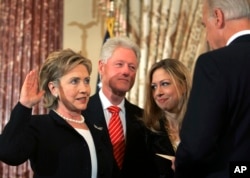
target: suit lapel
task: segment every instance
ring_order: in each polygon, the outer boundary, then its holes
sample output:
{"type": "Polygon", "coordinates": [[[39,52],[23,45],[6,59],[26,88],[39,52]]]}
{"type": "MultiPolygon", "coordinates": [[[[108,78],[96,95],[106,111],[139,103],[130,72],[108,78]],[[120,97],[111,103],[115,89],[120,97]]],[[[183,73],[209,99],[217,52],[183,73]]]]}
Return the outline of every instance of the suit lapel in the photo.
{"type": "Polygon", "coordinates": [[[88,104],[86,112],[83,112],[83,114],[86,114],[87,118],[89,121],[89,122],[93,124],[95,128],[101,128],[107,131],[107,125],[105,119],[103,110],[99,95],[97,94],[96,94],[92,96],[88,104]]]}

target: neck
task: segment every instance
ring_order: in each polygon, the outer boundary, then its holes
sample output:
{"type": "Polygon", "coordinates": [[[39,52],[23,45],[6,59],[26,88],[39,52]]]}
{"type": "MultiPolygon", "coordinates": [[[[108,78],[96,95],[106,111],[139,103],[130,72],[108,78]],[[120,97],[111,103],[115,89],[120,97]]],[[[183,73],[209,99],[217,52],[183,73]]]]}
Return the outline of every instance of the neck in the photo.
{"type": "Polygon", "coordinates": [[[102,90],[104,95],[106,96],[111,103],[111,104],[115,105],[119,105],[125,97],[125,94],[127,93],[123,93],[113,92],[109,90],[106,90],[104,87],[102,90]]]}
{"type": "Polygon", "coordinates": [[[166,112],[165,115],[165,117],[167,120],[170,128],[179,128],[179,124],[177,119],[178,115],[176,113],[172,113],[166,112]]]}
{"type": "Polygon", "coordinates": [[[57,116],[58,115],[65,120],[69,122],[78,123],[84,123],[85,119],[84,118],[81,114],[78,116],[77,115],[78,118],[67,117],[61,113],[55,110],[54,111],[56,114],[57,112],[57,116]]]}

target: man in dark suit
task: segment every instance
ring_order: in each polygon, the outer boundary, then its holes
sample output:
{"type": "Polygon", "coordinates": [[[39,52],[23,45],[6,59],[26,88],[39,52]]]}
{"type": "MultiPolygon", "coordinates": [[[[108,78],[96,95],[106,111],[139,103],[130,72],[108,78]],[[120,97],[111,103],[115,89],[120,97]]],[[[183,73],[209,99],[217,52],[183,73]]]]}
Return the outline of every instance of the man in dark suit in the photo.
{"type": "Polygon", "coordinates": [[[145,136],[144,132],[145,130],[140,119],[142,116],[142,109],[126,100],[125,95],[133,86],[135,79],[140,57],[140,50],[136,44],[133,41],[126,37],[115,37],[107,40],[102,47],[98,69],[101,81],[101,90],[91,97],[86,110],[83,113],[85,119],[92,123],[97,129],[104,130],[103,141],[109,150],[106,156],[110,157],[110,161],[106,163],[109,167],[110,171],[114,173],[113,178],[136,178],[140,177],[147,178],[151,178],[150,170],[150,163],[146,151],[145,136]],[[108,128],[110,123],[111,115],[107,108],[111,106],[118,106],[120,110],[119,114],[122,125],[122,131],[125,137],[125,152],[121,167],[118,166],[113,153],[113,149],[108,128]]]}
{"type": "MultiPolygon", "coordinates": [[[[198,58],[194,72],[193,85],[186,114],[183,123],[181,131],[181,142],[177,150],[175,164],[175,178],[189,177],[192,178],[198,177],[221,178],[237,177],[236,166],[249,166],[250,156],[249,152],[250,148],[250,70],[250,0],[205,0],[203,6],[203,23],[206,30],[208,43],[213,50],[202,55],[198,58]]],[[[237,176],[244,176],[247,172],[237,176]]]]}

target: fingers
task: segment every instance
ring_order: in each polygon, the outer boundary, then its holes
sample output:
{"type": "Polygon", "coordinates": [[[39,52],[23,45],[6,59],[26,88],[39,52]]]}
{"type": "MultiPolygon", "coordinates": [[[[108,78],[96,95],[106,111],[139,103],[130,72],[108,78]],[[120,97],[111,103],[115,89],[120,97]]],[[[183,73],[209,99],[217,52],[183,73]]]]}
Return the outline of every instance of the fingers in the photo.
{"type": "Polygon", "coordinates": [[[34,106],[36,104],[41,100],[44,93],[44,91],[40,91],[38,90],[39,86],[38,83],[38,79],[37,70],[32,70],[26,75],[21,91],[20,98],[20,102],[25,106],[30,108],[34,106]]]}
{"type": "Polygon", "coordinates": [[[35,70],[30,71],[26,76],[25,81],[26,82],[28,83],[26,84],[33,86],[33,85],[37,85],[38,81],[37,71],[35,70]]]}
{"type": "Polygon", "coordinates": [[[171,168],[172,168],[173,171],[175,171],[175,156],[174,159],[171,160],[172,164],[171,168]]]}

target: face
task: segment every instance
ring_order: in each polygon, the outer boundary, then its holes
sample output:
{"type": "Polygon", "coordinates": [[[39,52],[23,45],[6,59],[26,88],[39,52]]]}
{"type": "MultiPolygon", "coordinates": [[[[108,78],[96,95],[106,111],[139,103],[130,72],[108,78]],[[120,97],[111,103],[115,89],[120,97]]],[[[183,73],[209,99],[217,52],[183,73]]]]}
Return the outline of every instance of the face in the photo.
{"type": "Polygon", "coordinates": [[[138,66],[138,61],[134,52],[130,49],[119,47],[114,52],[112,56],[107,61],[107,63],[99,62],[99,72],[101,76],[102,82],[102,87],[104,92],[109,92],[114,93],[118,95],[123,96],[131,89],[134,83],[138,66]]]}
{"type": "MultiPolygon", "coordinates": [[[[214,12],[214,16],[211,16],[210,12],[209,14],[208,6],[206,2],[204,2],[202,14],[202,23],[205,28],[206,34],[206,38],[209,45],[211,49],[216,49],[222,47],[224,44],[221,43],[221,38],[220,34],[221,32],[220,28],[220,24],[218,20],[218,16],[217,18],[214,12]]],[[[218,8],[216,11],[218,12],[218,8]]]]}
{"type": "Polygon", "coordinates": [[[57,92],[59,95],[58,108],[56,109],[60,110],[61,109],[69,111],[77,112],[81,112],[81,110],[85,110],[86,109],[90,94],[91,91],[89,83],[90,81],[90,77],[86,67],[84,65],[80,64],[79,64],[63,76],[60,79],[60,81],[59,86],[54,88],[54,92],[57,92]]]}
{"type": "Polygon", "coordinates": [[[175,84],[169,73],[164,70],[163,68],[160,68],[155,70],[152,76],[151,88],[152,90],[152,95],[154,99],[154,100],[158,106],[160,108],[165,111],[170,112],[174,112],[172,113],[178,112],[178,106],[180,102],[180,94],[178,94],[177,86],[179,88],[181,88],[179,84],[177,82],[175,86],[175,84]]]}

